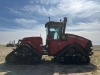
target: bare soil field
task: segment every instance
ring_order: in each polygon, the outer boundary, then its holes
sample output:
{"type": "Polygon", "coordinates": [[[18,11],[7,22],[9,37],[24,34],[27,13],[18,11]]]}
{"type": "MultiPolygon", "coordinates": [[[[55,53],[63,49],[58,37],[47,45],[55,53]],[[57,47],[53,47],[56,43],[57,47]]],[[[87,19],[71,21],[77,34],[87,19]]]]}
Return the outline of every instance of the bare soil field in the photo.
{"type": "Polygon", "coordinates": [[[0,45],[0,75],[100,75],[100,46],[94,46],[93,49],[94,54],[93,55],[91,58],[91,63],[88,65],[61,65],[53,61],[51,61],[51,58],[53,57],[43,56],[43,62],[42,60],[41,64],[37,65],[8,65],[5,63],[5,59],[6,55],[12,51],[13,49],[13,47],[6,47],[2,45],[0,45]]]}

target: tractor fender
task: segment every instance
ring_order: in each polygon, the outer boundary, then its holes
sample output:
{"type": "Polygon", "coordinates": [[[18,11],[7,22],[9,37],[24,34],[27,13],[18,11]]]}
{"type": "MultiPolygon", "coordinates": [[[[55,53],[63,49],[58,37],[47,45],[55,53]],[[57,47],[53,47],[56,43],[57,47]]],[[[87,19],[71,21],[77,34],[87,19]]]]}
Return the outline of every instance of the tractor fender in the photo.
{"type": "Polygon", "coordinates": [[[88,56],[84,50],[84,48],[78,44],[76,43],[72,43],[74,44],[71,44],[65,47],[61,50],[58,52],[56,56],[58,57],[62,55],[72,47],[76,47],[80,49],[79,51],[86,56],[88,56]]]}

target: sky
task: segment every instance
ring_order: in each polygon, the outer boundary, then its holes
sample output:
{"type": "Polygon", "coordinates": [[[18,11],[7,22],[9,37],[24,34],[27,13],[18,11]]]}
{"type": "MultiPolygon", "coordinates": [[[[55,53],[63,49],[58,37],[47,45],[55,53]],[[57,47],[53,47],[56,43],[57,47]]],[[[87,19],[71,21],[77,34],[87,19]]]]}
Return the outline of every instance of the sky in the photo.
{"type": "Polygon", "coordinates": [[[18,40],[24,38],[24,37],[37,36],[42,36],[44,45],[45,43],[46,34],[45,29],[45,23],[49,21],[48,17],[51,17],[51,21],[59,21],[61,18],[63,21],[63,17],[67,17],[68,19],[67,25],[66,28],[66,33],[69,33],[79,35],[86,38],[91,40],[94,46],[95,45],[100,45],[100,0],[0,0],[0,44],[6,44],[10,41],[16,40],[16,44],[18,40]]]}

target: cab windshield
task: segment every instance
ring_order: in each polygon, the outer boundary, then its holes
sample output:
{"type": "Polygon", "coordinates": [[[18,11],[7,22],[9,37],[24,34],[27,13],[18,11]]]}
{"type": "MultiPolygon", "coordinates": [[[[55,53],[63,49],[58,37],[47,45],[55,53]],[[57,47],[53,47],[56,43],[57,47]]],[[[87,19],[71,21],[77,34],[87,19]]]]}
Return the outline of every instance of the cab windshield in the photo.
{"type": "Polygon", "coordinates": [[[60,32],[59,28],[51,28],[50,27],[49,36],[56,40],[59,39],[59,33],[60,35],[59,30],[60,32]]]}

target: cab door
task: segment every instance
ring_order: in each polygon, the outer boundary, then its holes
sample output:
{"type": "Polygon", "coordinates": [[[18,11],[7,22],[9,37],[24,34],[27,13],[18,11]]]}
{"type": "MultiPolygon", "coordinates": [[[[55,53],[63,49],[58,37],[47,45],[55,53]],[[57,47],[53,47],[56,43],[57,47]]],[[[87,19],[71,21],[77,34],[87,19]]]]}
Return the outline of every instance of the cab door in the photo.
{"type": "Polygon", "coordinates": [[[57,40],[53,40],[49,42],[48,47],[48,54],[51,55],[55,55],[66,46],[67,42],[68,41],[57,40]]]}

